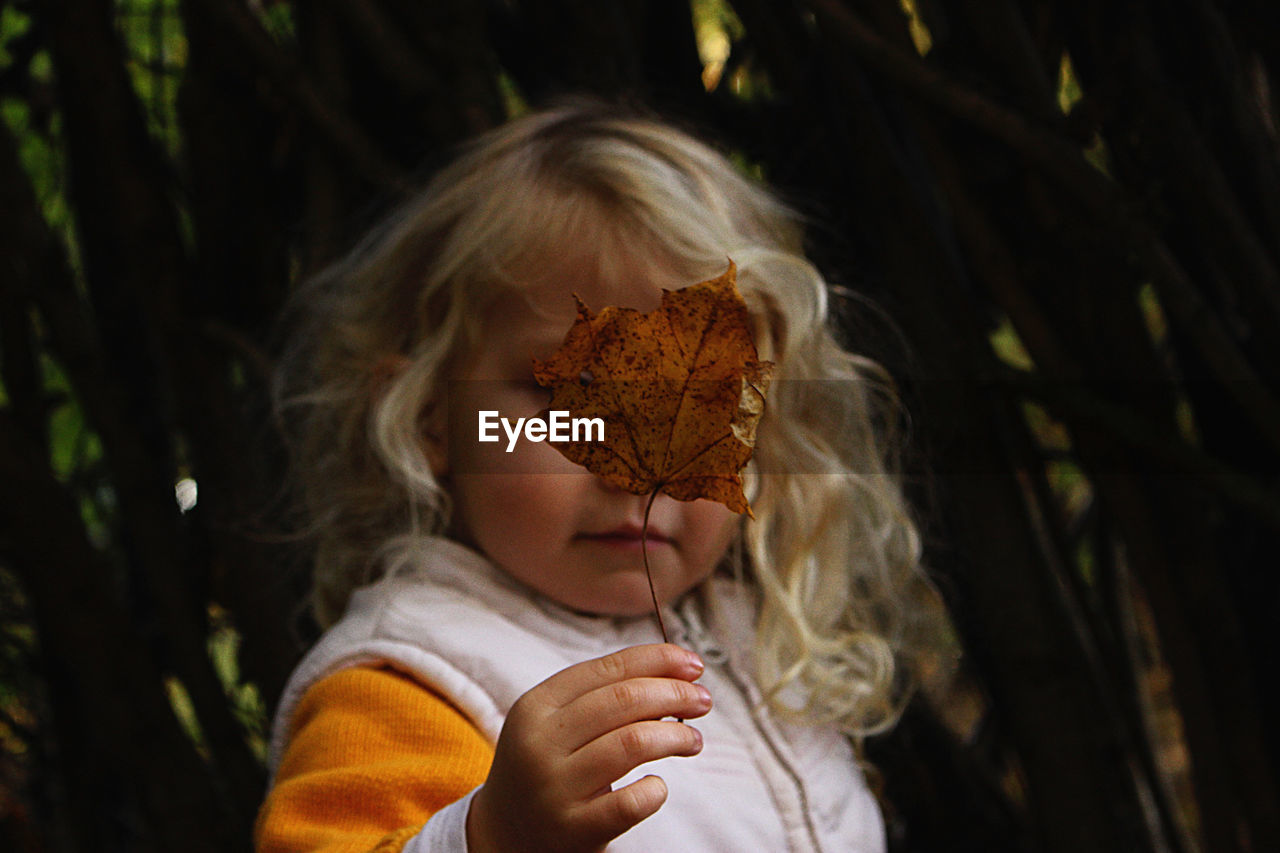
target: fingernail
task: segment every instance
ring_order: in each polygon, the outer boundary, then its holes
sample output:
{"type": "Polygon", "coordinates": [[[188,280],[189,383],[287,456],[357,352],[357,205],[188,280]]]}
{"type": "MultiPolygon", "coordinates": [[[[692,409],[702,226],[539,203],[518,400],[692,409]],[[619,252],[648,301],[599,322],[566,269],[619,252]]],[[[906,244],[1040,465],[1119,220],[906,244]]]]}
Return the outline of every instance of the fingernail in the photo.
{"type": "Polygon", "coordinates": [[[704,671],[705,665],[699,656],[693,652],[686,650],[687,660],[689,664],[696,672],[700,673],[704,671]]]}
{"type": "Polygon", "coordinates": [[[693,686],[703,704],[710,706],[712,699],[711,694],[707,688],[700,684],[694,684],[693,686]]]}

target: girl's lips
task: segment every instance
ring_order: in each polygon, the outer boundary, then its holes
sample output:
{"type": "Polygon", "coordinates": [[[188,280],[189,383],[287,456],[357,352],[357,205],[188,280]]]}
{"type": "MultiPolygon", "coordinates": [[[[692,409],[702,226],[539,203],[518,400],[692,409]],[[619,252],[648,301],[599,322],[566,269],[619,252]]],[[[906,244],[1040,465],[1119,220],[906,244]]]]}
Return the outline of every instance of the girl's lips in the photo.
{"type": "Polygon", "coordinates": [[[649,547],[673,544],[671,539],[658,530],[650,527],[646,533],[641,526],[626,524],[604,531],[578,534],[577,538],[584,540],[622,548],[641,548],[642,541],[649,547]]]}

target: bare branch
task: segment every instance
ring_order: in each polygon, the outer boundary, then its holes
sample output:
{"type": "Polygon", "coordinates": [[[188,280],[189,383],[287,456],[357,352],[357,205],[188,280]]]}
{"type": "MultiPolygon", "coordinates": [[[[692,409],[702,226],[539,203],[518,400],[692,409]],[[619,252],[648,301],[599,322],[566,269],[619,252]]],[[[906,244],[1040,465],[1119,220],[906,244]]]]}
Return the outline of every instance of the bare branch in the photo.
{"type": "Polygon", "coordinates": [[[378,4],[361,0],[327,0],[330,6],[350,25],[357,36],[366,42],[369,52],[387,76],[421,96],[442,96],[443,90],[439,80],[411,45],[386,17],[378,4]]]}
{"type": "Polygon", "coordinates": [[[1186,442],[1167,436],[1167,430],[1149,422],[1135,413],[1069,383],[1050,382],[1031,374],[1009,368],[1001,371],[1001,378],[1019,391],[1043,403],[1071,424],[1087,423],[1099,426],[1136,452],[1188,474],[1215,493],[1252,514],[1265,523],[1280,531],[1280,496],[1258,483],[1256,477],[1210,457],[1186,442]]]}
{"type": "Polygon", "coordinates": [[[347,157],[359,172],[379,187],[392,190],[404,190],[407,177],[403,169],[386,157],[374,141],[367,137],[354,120],[332,104],[299,64],[277,44],[241,3],[222,0],[199,0],[211,17],[220,21],[248,52],[254,61],[343,155],[347,157]]]}
{"type": "MultiPolygon", "coordinates": [[[[75,500],[63,490],[17,424],[0,409],[0,534],[14,554],[13,563],[30,598],[44,655],[57,662],[62,700],[54,705],[59,728],[66,735],[68,726],[80,730],[70,743],[88,744],[94,755],[67,757],[91,769],[98,778],[68,780],[72,787],[122,783],[134,791],[143,805],[163,848],[209,851],[237,849],[225,833],[231,825],[225,818],[219,796],[194,749],[180,729],[144,645],[133,632],[113,590],[113,571],[87,541],[75,500]]],[[[91,820],[93,815],[77,815],[80,820],[91,820]]]]}
{"type": "Polygon", "coordinates": [[[1280,452],[1280,398],[1271,392],[1153,228],[1138,214],[1122,191],[1094,169],[1074,146],[1051,133],[1037,129],[1018,115],[932,69],[918,57],[894,47],[874,32],[838,0],[806,0],[838,32],[842,39],[871,65],[928,102],[1005,142],[1075,198],[1094,216],[1114,231],[1117,243],[1132,248],[1155,281],[1167,304],[1229,393],[1270,444],[1280,452]]]}

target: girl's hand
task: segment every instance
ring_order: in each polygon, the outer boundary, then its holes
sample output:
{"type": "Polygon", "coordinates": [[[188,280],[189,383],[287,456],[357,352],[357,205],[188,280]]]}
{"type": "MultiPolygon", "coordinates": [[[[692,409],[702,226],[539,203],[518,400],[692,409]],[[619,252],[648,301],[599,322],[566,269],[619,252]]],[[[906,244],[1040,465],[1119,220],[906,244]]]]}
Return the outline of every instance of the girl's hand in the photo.
{"type": "Polygon", "coordinates": [[[651,774],[614,792],[611,784],[641,764],[668,756],[693,756],[703,748],[699,731],[663,717],[694,718],[708,713],[712,700],[705,688],[691,683],[702,674],[703,664],[695,654],[668,643],[633,647],[567,668],[528,691],[514,703],[500,734],[488,778],[471,803],[467,824],[468,845],[472,853],[499,851],[599,851],[614,838],[657,811],[667,797],[666,784],[651,774]]]}

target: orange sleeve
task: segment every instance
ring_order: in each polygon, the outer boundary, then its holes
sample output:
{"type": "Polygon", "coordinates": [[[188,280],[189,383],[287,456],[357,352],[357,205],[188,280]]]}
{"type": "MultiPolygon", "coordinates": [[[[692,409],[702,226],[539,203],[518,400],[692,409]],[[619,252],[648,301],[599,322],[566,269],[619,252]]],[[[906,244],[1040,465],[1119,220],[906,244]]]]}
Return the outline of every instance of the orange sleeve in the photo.
{"type": "Polygon", "coordinates": [[[304,695],[295,713],[293,731],[254,831],[257,853],[397,853],[434,812],[461,798],[485,780],[494,750],[469,720],[444,698],[389,668],[360,667],[341,671],[316,682],[304,695]]]}

